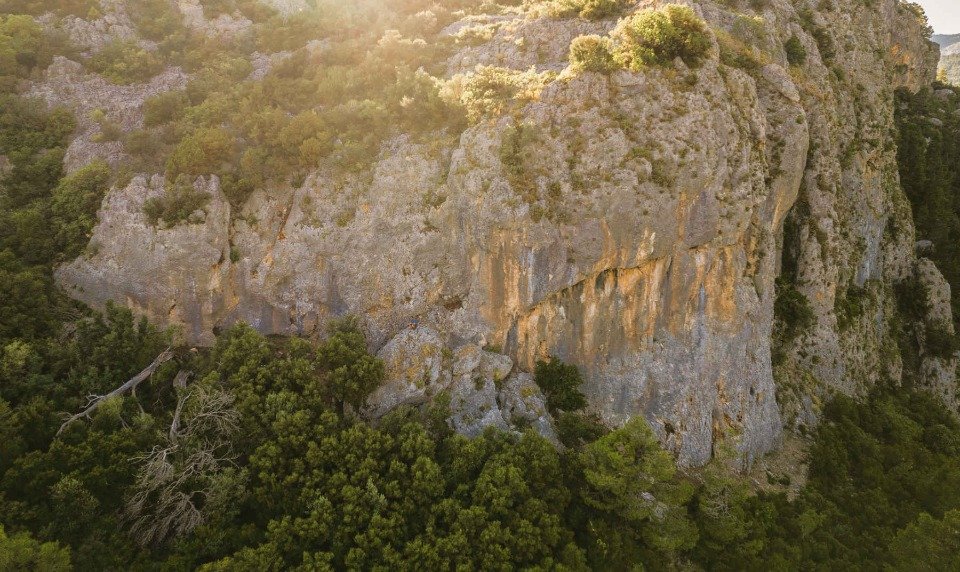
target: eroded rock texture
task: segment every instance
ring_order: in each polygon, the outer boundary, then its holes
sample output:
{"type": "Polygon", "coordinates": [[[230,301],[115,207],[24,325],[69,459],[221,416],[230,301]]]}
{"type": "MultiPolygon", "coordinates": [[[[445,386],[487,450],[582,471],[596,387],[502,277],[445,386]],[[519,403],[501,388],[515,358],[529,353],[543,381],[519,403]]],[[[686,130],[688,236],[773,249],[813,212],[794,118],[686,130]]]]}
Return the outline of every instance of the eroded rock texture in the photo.
{"type": "MultiPolygon", "coordinates": [[[[881,362],[878,349],[890,343],[885,324],[893,282],[914,272],[913,232],[908,205],[899,186],[891,131],[893,89],[899,85],[916,88],[933,78],[938,52],[922,38],[918,22],[891,0],[880,0],[875,8],[839,6],[830,14],[813,13],[814,25],[833,34],[836,54],[828,58],[788,1],[773,1],[757,31],[768,55],[754,74],[722,64],[716,52],[696,71],[677,64],[641,72],[562,74],[517,113],[481,122],[447,144],[420,146],[401,136],[391,141],[372,170],[357,176],[318,170],[299,188],[262,189],[239,213],[231,213],[214,177],[196,183],[212,195],[202,223],[162,230],[147,224],[141,205],[160,185],[141,177],[106,197],[89,255],[60,267],[58,279],[74,296],[96,306],[117,300],[163,324],[180,325],[191,343],[209,344],[216,329],[243,320],[270,334],[321,335],[331,318],[349,313],[361,316],[391,375],[370,403],[374,415],[400,403],[423,403],[443,388],[452,392],[455,426],[468,434],[486,425],[505,426],[520,417],[550,434],[550,422],[529,373],[538,359],[552,354],[581,367],[591,408],[613,425],[643,414],[684,465],[703,464],[719,439],[734,438],[748,459],[777,445],[782,423],[771,353],[776,277],[780,271],[784,221],[799,197],[803,212],[792,214],[792,270],[818,316],[816,325],[791,345],[777,371],[816,380],[810,387],[779,389],[793,420],[816,415],[810,400],[825,386],[851,391],[895,367],[881,362]],[[872,292],[866,312],[842,327],[837,323],[836,298],[852,286],[872,292]],[[789,68],[782,45],[795,34],[809,53],[804,64],[789,68]]],[[[450,75],[469,73],[476,64],[558,71],[565,68],[569,39],[583,33],[604,33],[616,24],[513,16],[497,17],[492,40],[457,54],[449,62],[450,75]]],[[[717,30],[735,30],[737,16],[706,2],[693,4],[717,30]]]]}

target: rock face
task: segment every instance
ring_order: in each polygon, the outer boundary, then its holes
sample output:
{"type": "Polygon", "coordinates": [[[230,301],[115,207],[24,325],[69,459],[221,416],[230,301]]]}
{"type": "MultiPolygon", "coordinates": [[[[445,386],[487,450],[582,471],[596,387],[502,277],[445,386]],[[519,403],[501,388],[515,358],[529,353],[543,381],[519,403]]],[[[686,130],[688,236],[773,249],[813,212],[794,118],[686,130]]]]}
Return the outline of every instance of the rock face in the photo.
{"type": "Polygon", "coordinates": [[[57,55],[45,73],[43,81],[33,86],[27,95],[43,99],[52,106],[64,105],[73,109],[78,122],[77,134],[67,150],[65,161],[66,170],[71,173],[96,159],[102,159],[113,165],[118,164],[124,156],[121,143],[117,140],[100,140],[95,137],[102,132],[103,126],[93,119],[94,112],[100,112],[104,115],[102,121],[114,125],[119,132],[129,131],[142,126],[143,119],[141,109],[145,100],[159,93],[180,89],[186,85],[187,77],[179,68],[169,68],[145,84],[133,85],[115,85],[99,76],[86,72],[81,64],[57,55]]]}
{"type": "MultiPolygon", "coordinates": [[[[754,74],[721,64],[716,52],[696,71],[682,65],[639,72],[563,74],[514,115],[478,123],[448,145],[420,146],[401,136],[389,142],[371,171],[358,176],[318,170],[300,187],[259,190],[240,213],[231,213],[214,177],[196,183],[212,195],[203,223],[160,231],[148,225],[141,206],[161,182],[140,177],[106,197],[88,256],[62,266],[57,278],[74,296],[96,306],[115,299],[163,324],[179,325],[192,343],[211,344],[215,329],[243,320],[270,334],[319,335],[330,318],[349,313],[361,316],[389,371],[389,381],[371,400],[371,416],[402,403],[421,404],[443,391],[451,396],[456,429],[469,433],[522,420],[551,435],[551,422],[529,373],[538,359],[554,354],[581,368],[591,409],[613,425],[643,414],[683,465],[704,464],[719,439],[735,439],[747,460],[776,446],[782,425],[778,396],[791,407],[790,419],[815,417],[808,388],[797,394],[777,388],[771,354],[776,276],[781,271],[784,222],[799,196],[803,209],[790,215],[798,288],[810,299],[818,324],[790,347],[777,371],[802,372],[822,386],[854,392],[894,366],[879,363],[877,350],[890,342],[885,326],[894,283],[915,271],[914,236],[908,205],[899,187],[891,133],[893,87],[917,88],[933,79],[938,50],[924,39],[917,20],[891,0],[814,16],[805,30],[790,2],[775,0],[765,12],[758,32],[767,54],[754,74]],[[836,299],[854,287],[872,292],[867,311],[850,326],[838,326],[836,299]],[[796,35],[809,53],[804,64],[789,68],[782,45],[796,35]],[[829,31],[842,55],[824,55],[810,26],[829,31]]],[[[497,21],[491,41],[459,52],[449,63],[450,74],[467,73],[484,62],[515,69],[563,70],[570,38],[583,33],[604,33],[615,24],[511,17],[497,21]]],[[[738,17],[706,4],[694,7],[717,29],[735,29],[738,17]]]]}

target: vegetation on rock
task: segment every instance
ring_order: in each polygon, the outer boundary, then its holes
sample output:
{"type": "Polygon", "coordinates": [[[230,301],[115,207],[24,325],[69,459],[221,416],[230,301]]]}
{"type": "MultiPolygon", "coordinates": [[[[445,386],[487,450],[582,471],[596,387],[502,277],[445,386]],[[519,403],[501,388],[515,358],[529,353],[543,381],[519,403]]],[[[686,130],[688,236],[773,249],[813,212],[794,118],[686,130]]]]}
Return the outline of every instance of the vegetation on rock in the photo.
{"type": "Polygon", "coordinates": [[[897,93],[897,124],[899,131],[898,156],[901,183],[910,201],[919,239],[931,241],[933,247],[929,255],[951,286],[953,313],[955,324],[960,316],[960,116],[956,111],[960,105],[960,89],[939,85],[934,89],[924,89],[914,95],[902,90],[897,93]]]}
{"type": "Polygon", "coordinates": [[[571,65],[575,70],[605,73],[612,71],[617,67],[612,54],[612,44],[609,38],[593,35],[577,37],[571,44],[569,57],[571,65]]]}
{"type": "MultiPolygon", "coordinates": [[[[123,569],[635,569],[945,569],[954,566],[960,522],[960,421],[907,374],[901,386],[882,384],[861,400],[833,395],[810,439],[806,483],[784,491],[785,475],[770,473],[763,491],[727,463],[739,442],[717,443],[717,460],[702,469],[681,468],[657,440],[673,428],[637,417],[611,428],[589,413],[578,368],[554,358],[536,363],[534,376],[554,417],[560,446],[530,429],[488,430],[473,439],[453,433],[444,401],[401,407],[374,421],[360,416],[369,395],[384,382],[385,364],[371,353],[360,321],[344,318],[320,340],[267,338],[243,323],[227,328],[211,349],[176,348],[178,336],[111,304],[99,313],[66,301],[53,284],[54,266],[83,252],[102,199],[116,177],[102,161],[64,172],[64,156],[77,122],[71,113],[13,93],[15,86],[53,59],[44,31],[29,16],[0,17],[0,426],[0,569],[86,570],[123,569]],[[152,372],[134,391],[118,393],[75,422],[64,426],[63,417],[86,408],[90,395],[107,395],[144,371],[152,372]],[[172,357],[148,370],[159,354],[172,357]]],[[[217,174],[234,206],[269,182],[288,181],[323,165],[356,172],[380,153],[382,142],[401,133],[426,141],[457,135],[466,125],[533,99],[554,74],[489,67],[442,87],[441,41],[420,41],[481,4],[469,1],[318,2],[322,8],[284,17],[251,1],[202,2],[205,17],[239,14],[253,23],[246,33],[212,40],[187,28],[170,2],[149,0],[131,9],[135,26],[156,48],[116,41],[89,57],[86,65],[117,83],[143,82],[168,65],[182,65],[192,76],[184,89],[148,99],[143,130],[122,135],[125,151],[170,179],[163,195],[145,201],[146,216],[159,227],[188,222],[211,198],[194,187],[198,179],[217,174]],[[249,57],[254,50],[290,50],[256,74],[249,57]]],[[[960,314],[960,163],[957,90],[942,88],[897,96],[901,175],[922,238],[934,242],[932,255],[953,287],[954,317],[960,314]]],[[[610,39],[590,35],[573,41],[570,61],[577,70],[607,72],[617,65],[636,70],[680,60],[695,67],[711,49],[711,35],[689,8],[671,6],[627,17],[610,39]]],[[[925,298],[916,281],[899,284],[903,347],[924,338],[927,350],[946,358],[956,349],[955,336],[924,321],[925,298]]],[[[538,129],[517,121],[498,152],[510,183],[524,194],[540,192],[526,159],[535,149],[538,129]]],[[[795,339],[815,325],[810,303],[791,283],[797,270],[786,268],[774,303],[779,343],[795,339]]],[[[836,315],[852,324],[863,313],[869,291],[848,287],[837,299],[836,315]]],[[[614,17],[627,2],[571,1],[562,3],[588,19],[614,17]]],[[[0,0],[0,11],[39,15],[48,2],[0,0]]],[[[831,36],[803,15],[823,58],[830,58],[831,36]]],[[[95,1],[58,2],[57,13],[87,16],[95,1]]],[[[784,45],[790,63],[802,64],[802,45],[784,45]]]]}
{"type": "Polygon", "coordinates": [[[628,69],[639,71],[650,65],[668,65],[679,57],[687,66],[696,67],[706,55],[712,44],[707,26],[689,7],[673,4],[669,4],[655,10],[651,9],[641,10],[624,19],[611,34],[616,44],[614,56],[618,63],[628,69]]]}

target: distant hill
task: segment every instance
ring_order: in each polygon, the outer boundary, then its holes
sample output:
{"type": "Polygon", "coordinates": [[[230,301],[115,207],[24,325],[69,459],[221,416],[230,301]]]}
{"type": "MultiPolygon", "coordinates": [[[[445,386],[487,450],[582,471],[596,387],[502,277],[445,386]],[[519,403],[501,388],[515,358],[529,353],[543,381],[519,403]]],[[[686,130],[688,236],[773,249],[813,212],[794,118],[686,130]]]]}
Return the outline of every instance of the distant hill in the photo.
{"type": "Polygon", "coordinates": [[[941,49],[946,48],[955,44],[960,44],[960,34],[951,34],[947,35],[943,34],[932,35],[932,40],[940,45],[941,49]]]}

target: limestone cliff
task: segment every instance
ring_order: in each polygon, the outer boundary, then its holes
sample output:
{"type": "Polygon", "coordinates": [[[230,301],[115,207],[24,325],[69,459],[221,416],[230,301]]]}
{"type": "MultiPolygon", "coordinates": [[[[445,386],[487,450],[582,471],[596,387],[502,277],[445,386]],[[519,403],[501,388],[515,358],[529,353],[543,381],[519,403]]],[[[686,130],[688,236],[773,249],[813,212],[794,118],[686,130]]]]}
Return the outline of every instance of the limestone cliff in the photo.
{"type": "MultiPolygon", "coordinates": [[[[426,146],[402,135],[392,138],[371,168],[361,174],[317,169],[299,187],[260,188],[239,212],[232,212],[215,176],[197,180],[196,187],[212,195],[199,223],[166,228],[149,225],[143,203],[161,191],[161,178],[144,173],[106,197],[88,254],[59,268],[58,280],[73,296],[98,307],[114,299],[161,324],[182,326],[187,341],[209,345],[216,330],[242,320],[273,334],[319,336],[330,319],[347,313],[359,315],[388,365],[390,381],[371,400],[372,416],[400,403],[421,403],[447,388],[453,397],[454,425],[466,432],[523,419],[550,434],[550,421],[529,375],[537,359],[555,354],[584,372],[590,407],[612,425],[643,414],[684,465],[703,464],[720,439],[734,439],[748,459],[776,447],[783,424],[814,422],[817,402],[832,388],[854,394],[885,376],[898,380],[899,360],[888,322],[896,312],[893,285],[917,273],[936,283],[937,270],[915,256],[910,209],[897,180],[892,112],[895,87],[919,88],[934,79],[938,53],[914,15],[895,1],[814,3],[774,0],[750,14],[711,2],[689,2],[712,28],[710,57],[696,70],[682,64],[608,75],[567,70],[570,40],[585,33],[607,34],[617,22],[554,18],[533,6],[450,26],[444,34],[458,34],[466,25],[486,28],[485,42],[462,47],[447,63],[451,93],[483,65],[543,73],[540,90],[510,113],[483,119],[459,135],[426,146]],[[782,272],[810,302],[816,323],[786,342],[775,336],[775,281],[782,272]],[[732,39],[752,51],[756,69],[739,69],[723,57],[732,39]],[[784,46],[795,37],[807,55],[791,66],[784,46]]],[[[98,85],[63,62],[50,68],[33,92],[89,112],[76,87],[98,85]]],[[[129,104],[141,96],[100,97],[94,105],[126,121],[129,104]]],[[[226,17],[210,25],[189,1],[180,1],[195,25],[228,32],[241,24],[226,17]]],[[[141,89],[145,91],[182,81],[173,69],[141,89]]],[[[293,11],[298,2],[276,2],[293,11]]]]}

